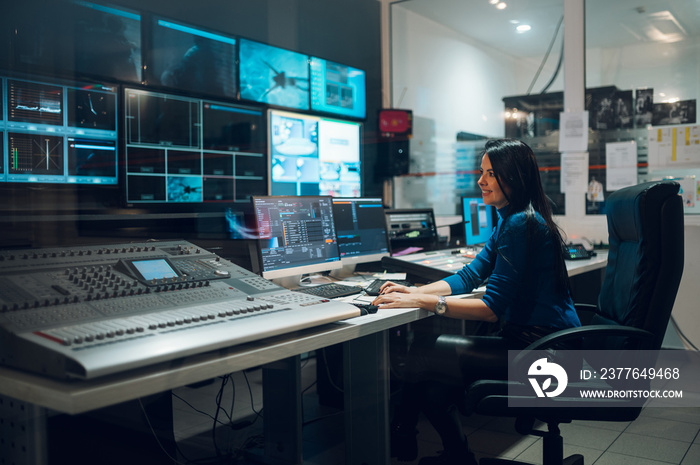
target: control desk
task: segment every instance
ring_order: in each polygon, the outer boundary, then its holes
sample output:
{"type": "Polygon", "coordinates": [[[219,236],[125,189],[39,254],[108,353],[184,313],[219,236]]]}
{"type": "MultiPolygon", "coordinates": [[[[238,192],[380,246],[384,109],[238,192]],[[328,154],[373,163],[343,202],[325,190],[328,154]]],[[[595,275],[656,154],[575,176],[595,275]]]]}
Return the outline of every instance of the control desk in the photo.
{"type": "Polygon", "coordinates": [[[361,312],[353,305],[287,290],[214,254],[185,241],[165,241],[113,245],[0,251],[0,363],[53,377],[88,379],[123,371],[358,316],[361,312]]]}

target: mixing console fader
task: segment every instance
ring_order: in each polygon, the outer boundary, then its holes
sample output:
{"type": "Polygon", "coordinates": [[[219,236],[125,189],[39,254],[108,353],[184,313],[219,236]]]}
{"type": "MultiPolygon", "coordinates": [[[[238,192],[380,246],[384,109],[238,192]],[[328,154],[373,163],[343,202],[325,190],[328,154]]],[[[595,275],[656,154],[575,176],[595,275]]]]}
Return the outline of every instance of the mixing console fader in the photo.
{"type": "Polygon", "coordinates": [[[358,316],[360,311],[353,305],[289,291],[212,253],[185,241],[166,241],[103,246],[0,251],[0,363],[54,377],[89,379],[302,329],[358,316]]]}

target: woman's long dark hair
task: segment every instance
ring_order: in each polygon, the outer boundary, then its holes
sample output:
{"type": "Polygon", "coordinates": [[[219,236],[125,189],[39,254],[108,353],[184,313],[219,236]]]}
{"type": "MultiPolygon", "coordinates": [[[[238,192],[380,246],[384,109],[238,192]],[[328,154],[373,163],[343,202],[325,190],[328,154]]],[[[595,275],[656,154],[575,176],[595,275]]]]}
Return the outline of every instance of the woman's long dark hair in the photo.
{"type": "Polygon", "coordinates": [[[557,249],[555,256],[555,272],[557,279],[557,288],[564,293],[570,292],[569,280],[564,261],[563,252],[565,243],[559,228],[553,220],[550,202],[544,192],[535,155],[531,148],[522,141],[514,139],[497,139],[487,141],[484,152],[488,157],[497,181],[507,200],[511,213],[524,212],[529,226],[534,226],[536,211],[543,218],[552,237],[557,249]]]}

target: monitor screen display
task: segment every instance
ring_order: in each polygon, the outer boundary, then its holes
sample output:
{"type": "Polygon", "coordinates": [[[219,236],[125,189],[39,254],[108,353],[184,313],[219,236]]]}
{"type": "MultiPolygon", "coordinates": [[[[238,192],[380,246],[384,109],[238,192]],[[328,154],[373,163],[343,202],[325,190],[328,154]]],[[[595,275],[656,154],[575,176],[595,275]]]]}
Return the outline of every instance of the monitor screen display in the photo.
{"type": "Polygon", "coordinates": [[[153,49],[150,56],[151,64],[147,70],[151,77],[147,80],[152,83],[175,89],[232,98],[236,98],[236,38],[160,18],[153,18],[153,49]]]}
{"type": "Polygon", "coordinates": [[[349,197],[360,197],[361,191],[361,123],[295,113],[270,110],[269,116],[270,191],[271,195],[325,195],[349,197]]]}
{"type": "Polygon", "coordinates": [[[239,68],[240,98],[268,104],[301,110],[309,110],[309,56],[265,44],[244,39],[239,39],[239,68]]]}
{"type": "Polygon", "coordinates": [[[341,265],[338,244],[334,222],[331,198],[327,196],[266,196],[253,198],[253,207],[259,240],[259,254],[262,276],[268,279],[298,276],[303,274],[338,269],[341,265]]]}
{"type": "Polygon", "coordinates": [[[57,1],[49,2],[42,0],[25,0],[13,5],[12,13],[3,15],[0,24],[8,24],[12,32],[11,36],[14,68],[20,70],[72,73],[71,75],[136,83],[142,81],[142,62],[141,15],[133,10],[80,0],[57,1]]]}
{"type": "Polygon", "coordinates": [[[437,248],[438,240],[437,229],[433,209],[386,209],[385,215],[392,255],[405,251],[406,249],[427,250],[433,250],[437,248]]]}
{"type": "Polygon", "coordinates": [[[325,60],[317,57],[311,57],[310,63],[311,73],[311,110],[321,112],[331,113],[348,117],[365,118],[366,114],[365,72],[359,69],[325,60]]]}
{"type": "Polygon", "coordinates": [[[484,204],[482,197],[462,197],[462,213],[466,243],[469,246],[482,245],[489,239],[493,231],[495,224],[494,220],[495,216],[494,207],[484,204]]]}
{"type": "Polygon", "coordinates": [[[228,203],[249,204],[251,195],[267,195],[267,169],[265,151],[264,113],[260,109],[200,99],[183,97],[134,89],[125,89],[126,129],[126,199],[128,204],[165,203],[173,204],[194,203],[228,203]]]}
{"type": "Polygon", "coordinates": [[[371,262],[380,260],[384,256],[389,256],[389,247],[383,203],[379,198],[336,198],[332,199],[333,205],[333,212],[341,259],[344,265],[371,262]]]}
{"type": "Polygon", "coordinates": [[[43,82],[38,80],[7,78],[0,78],[7,91],[7,120],[1,124],[7,133],[7,155],[4,157],[4,142],[0,181],[32,183],[106,184],[117,185],[118,148],[116,127],[118,86],[94,83],[86,84],[74,82],[43,82]]]}

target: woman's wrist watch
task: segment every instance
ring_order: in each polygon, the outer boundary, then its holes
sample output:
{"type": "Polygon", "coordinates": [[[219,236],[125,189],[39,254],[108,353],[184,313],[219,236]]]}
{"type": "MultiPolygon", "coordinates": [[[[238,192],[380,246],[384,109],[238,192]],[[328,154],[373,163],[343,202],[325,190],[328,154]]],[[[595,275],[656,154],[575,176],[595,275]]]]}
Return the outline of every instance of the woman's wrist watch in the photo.
{"type": "Polygon", "coordinates": [[[438,296],[438,301],[435,306],[434,309],[434,313],[437,315],[444,315],[447,309],[447,307],[446,300],[444,296],[438,296]]]}

